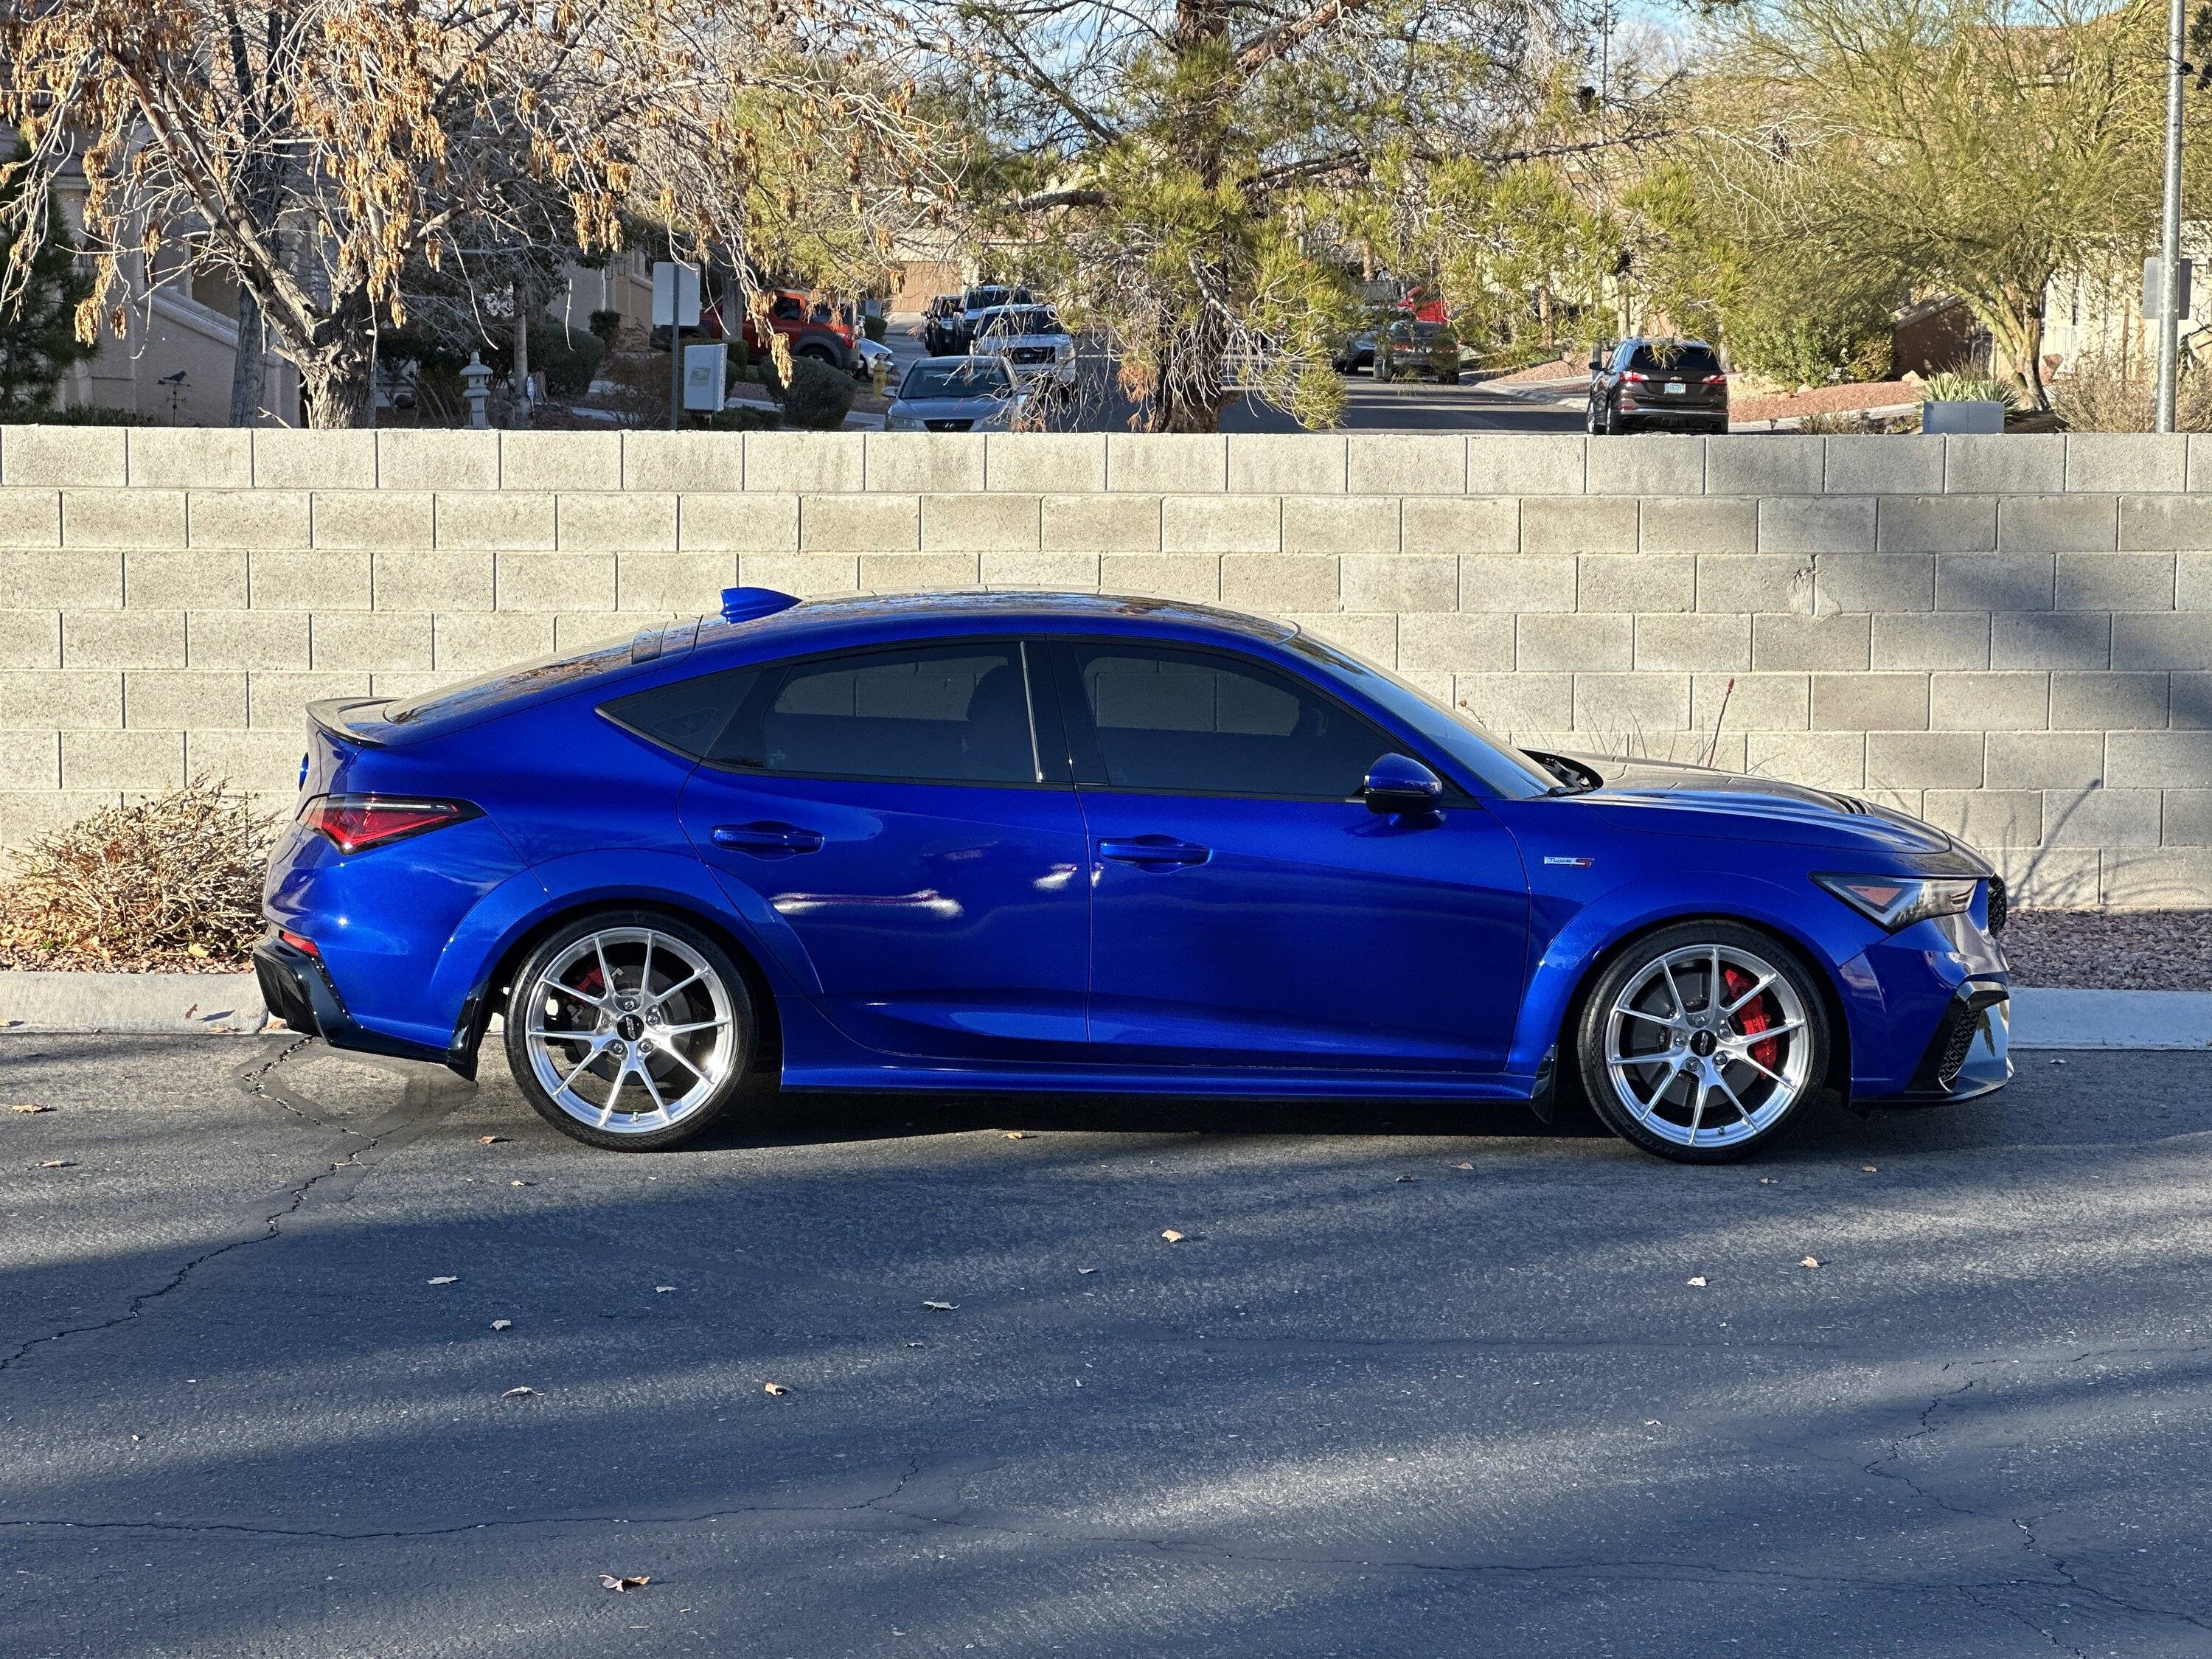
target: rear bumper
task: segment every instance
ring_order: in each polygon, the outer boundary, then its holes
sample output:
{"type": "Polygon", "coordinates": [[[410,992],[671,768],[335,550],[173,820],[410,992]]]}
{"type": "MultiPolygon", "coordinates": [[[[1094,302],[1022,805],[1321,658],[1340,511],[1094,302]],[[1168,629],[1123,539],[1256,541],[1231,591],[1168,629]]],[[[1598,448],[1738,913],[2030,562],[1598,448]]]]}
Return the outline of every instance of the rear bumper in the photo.
{"type": "Polygon", "coordinates": [[[349,1012],[325,965],[314,957],[272,936],[263,939],[251,954],[264,1006],[295,1032],[319,1037],[333,1048],[453,1066],[453,1052],[387,1036],[362,1026],[349,1012]]]}
{"type": "Polygon", "coordinates": [[[1619,410],[1617,419],[1620,428],[1669,429],[1705,432],[1726,432],[1729,416],[1726,407],[1699,407],[1641,405],[1619,410]]]}

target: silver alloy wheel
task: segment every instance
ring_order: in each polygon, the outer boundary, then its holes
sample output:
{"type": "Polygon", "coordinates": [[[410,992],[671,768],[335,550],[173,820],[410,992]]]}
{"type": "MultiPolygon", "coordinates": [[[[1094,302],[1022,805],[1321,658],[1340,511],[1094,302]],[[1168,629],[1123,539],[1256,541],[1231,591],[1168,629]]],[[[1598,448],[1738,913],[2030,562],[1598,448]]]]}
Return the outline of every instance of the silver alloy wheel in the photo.
{"type": "Polygon", "coordinates": [[[649,927],[623,927],[587,934],[561,952],[515,1001],[513,1018],[525,1018],[528,1056],[537,1081],[565,1113],[589,1127],[613,1134],[647,1134],[679,1123],[714,1097],[731,1073],[738,1052],[738,1032],[728,990],[715,970],[693,947],[672,935],[649,927]]]}
{"type": "Polygon", "coordinates": [[[1648,964],[1625,986],[1607,1012],[1604,1038],[1609,1084],[1620,1102],[1644,1129],[1680,1146],[1708,1148],[1737,1144],[1759,1133],[1785,1114],[1807,1087],[1812,1051],[1804,1004],[1793,982],[1771,963],[1736,945],[1710,944],[1671,950],[1648,964]]]}

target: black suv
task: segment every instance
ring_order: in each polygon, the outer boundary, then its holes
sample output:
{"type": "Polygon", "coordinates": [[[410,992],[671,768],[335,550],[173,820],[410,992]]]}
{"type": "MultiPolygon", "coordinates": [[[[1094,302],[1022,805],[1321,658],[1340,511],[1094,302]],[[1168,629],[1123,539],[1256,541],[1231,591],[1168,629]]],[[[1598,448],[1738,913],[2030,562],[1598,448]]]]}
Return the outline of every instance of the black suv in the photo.
{"type": "Polygon", "coordinates": [[[930,299],[924,314],[921,337],[925,352],[930,356],[955,356],[963,354],[966,345],[960,295],[941,295],[930,299]]]}
{"type": "Polygon", "coordinates": [[[1715,348],[1701,340],[1632,337],[1607,351],[1594,352],[1589,361],[1591,377],[1585,428],[1589,434],[1619,434],[1638,429],[1659,429],[1723,434],[1728,430],[1728,377],[1715,348]]]}

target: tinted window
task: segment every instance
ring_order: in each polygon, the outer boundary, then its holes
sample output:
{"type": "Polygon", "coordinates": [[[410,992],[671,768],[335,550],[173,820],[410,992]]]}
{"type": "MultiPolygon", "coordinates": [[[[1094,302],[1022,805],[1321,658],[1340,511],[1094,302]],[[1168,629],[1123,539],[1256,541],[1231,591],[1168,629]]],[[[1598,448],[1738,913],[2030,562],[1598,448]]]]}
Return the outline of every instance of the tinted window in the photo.
{"type": "Polygon", "coordinates": [[[1629,367],[1641,372],[1702,377],[1723,372],[1715,353],[1707,346],[1655,340],[1638,346],[1629,367]]]}
{"type": "Polygon", "coordinates": [[[974,782],[1035,783],[1039,777],[1020,647],[1008,643],[955,646],[849,655],[767,669],[741,698],[708,757],[722,767],[799,775],[974,782]]]}
{"type": "Polygon", "coordinates": [[[1012,391],[1011,381],[1006,366],[994,359],[964,359],[951,366],[918,365],[908,372],[898,395],[904,399],[945,398],[960,398],[1000,395],[1012,391]]]}
{"type": "Polygon", "coordinates": [[[1111,786],[1182,793],[1343,799],[1358,792],[1373,762],[1394,746],[1376,728],[1289,677],[1215,655],[1109,644],[1077,645],[1073,649],[1085,711],[1090,717],[1105,780],[1111,786]]]}
{"type": "Polygon", "coordinates": [[[608,702],[600,711],[623,726],[696,759],[709,755],[731,714],[757,685],[763,670],[745,668],[680,680],[608,702]]]}

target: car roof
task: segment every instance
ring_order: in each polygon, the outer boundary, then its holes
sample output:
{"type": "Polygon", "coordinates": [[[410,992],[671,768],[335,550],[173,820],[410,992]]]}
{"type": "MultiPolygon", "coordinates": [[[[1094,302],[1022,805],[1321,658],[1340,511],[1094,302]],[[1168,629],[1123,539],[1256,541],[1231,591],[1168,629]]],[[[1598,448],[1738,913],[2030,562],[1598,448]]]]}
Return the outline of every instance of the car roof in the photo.
{"type": "Polygon", "coordinates": [[[994,368],[1000,367],[1000,358],[994,356],[965,354],[927,356],[916,360],[909,365],[909,369],[926,368],[954,368],[964,365],[978,365],[994,368]]]}
{"type": "Polygon", "coordinates": [[[971,589],[848,595],[806,600],[769,615],[732,623],[714,616],[702,619],[696,640],[698,653],[744,648],[746,656],[856,644],[975,631],[1069,631],[1102,625],[1110,631],[1154,632],[1279,642],[1296,635],[1295,625],[1198,603],[1137,596],[1063,592],[971,589]]]}

